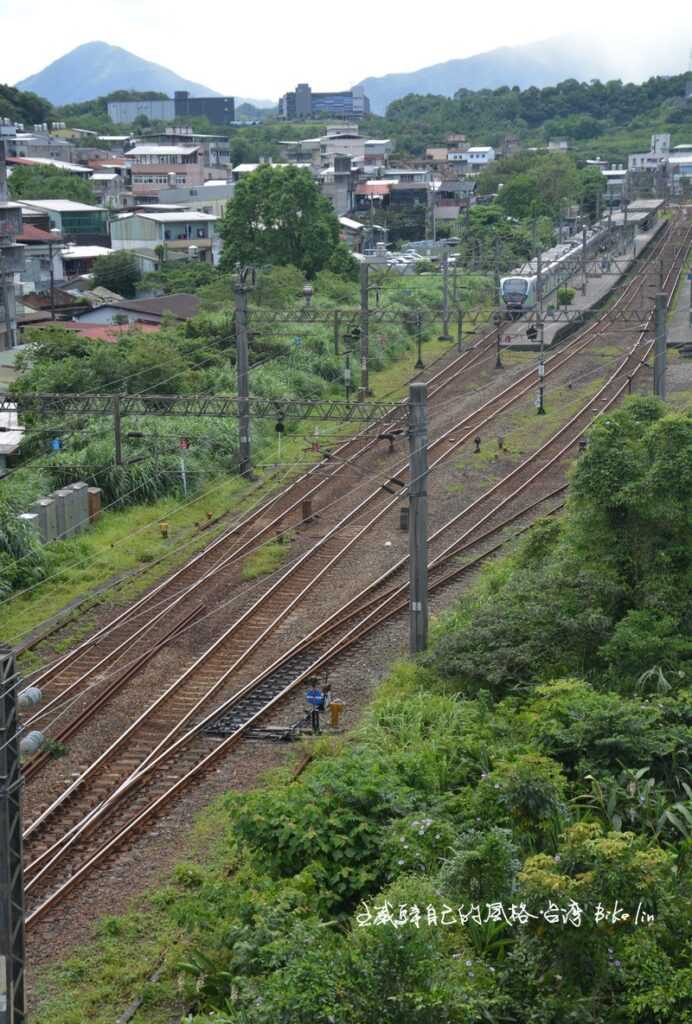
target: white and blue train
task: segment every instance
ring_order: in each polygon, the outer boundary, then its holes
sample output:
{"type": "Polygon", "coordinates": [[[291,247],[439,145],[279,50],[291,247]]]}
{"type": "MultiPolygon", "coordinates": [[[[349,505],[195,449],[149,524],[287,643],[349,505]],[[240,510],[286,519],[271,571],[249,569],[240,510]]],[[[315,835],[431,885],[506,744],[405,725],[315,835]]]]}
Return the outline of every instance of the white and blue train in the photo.
{"type": "MultiPolygon", "coordinates": [[[[543,302],[573,276],[577,270],[582,257],[582,236],[580,235],[572,240],[559,244],[541,255],[541,288],[543,302]]],[[[512,317],[519,317],[525,311],[535,309],[538,297],[538,262],[537,258],[528,262],[505,277],[500,279],[500,301],[512,317]]],[[[601,222],[588,230],[586,240],[586,256],[603,251],[607,243],[608,227],[606,222],[601,222]]]]}

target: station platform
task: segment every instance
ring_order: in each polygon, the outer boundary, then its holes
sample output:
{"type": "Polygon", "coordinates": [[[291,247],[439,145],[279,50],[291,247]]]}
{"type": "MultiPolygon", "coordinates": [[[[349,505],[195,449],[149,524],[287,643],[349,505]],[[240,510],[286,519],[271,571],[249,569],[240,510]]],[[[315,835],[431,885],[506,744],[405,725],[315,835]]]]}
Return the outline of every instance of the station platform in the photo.
{"type": "MultiPolygon", "coordinates": [[[[581,291],[581,273],[576,274],[564,285],[575,289],[576,293],[568,309],[584,311],[598,309],[607,299],[639,256],[643,253],[664,226],[665,221],[658,220],[649,228],[644,213],[637,215],[637,222],[633,223],[634,217],[629,219],[634,231],[607,254],[617,265],[617,272],[604,273],[599,271],[587,274],[585,294],[581,291]],[[625,240],[627,248],[623,251],[625,240]]],[[[526,335],[528,323],[508,321],[503,327],[502,349],[519,351],[541,351],[540,341],[530,341],[526,335]]],[[[579,322],[557,322],[546,321],[543,334],[543,350],[548,351],[584,325],[579,322]]],[[[544,302],[546,311],[556,302],[553,295],[544,302]]]]}
{"type": "Polygon", "coordinates": [[[669,347],[678,347],[692,345],[692,262],[689,262],[681,277],[678,291],[671,311],[668,316],[667,329],[667,343],[669,347]]]}

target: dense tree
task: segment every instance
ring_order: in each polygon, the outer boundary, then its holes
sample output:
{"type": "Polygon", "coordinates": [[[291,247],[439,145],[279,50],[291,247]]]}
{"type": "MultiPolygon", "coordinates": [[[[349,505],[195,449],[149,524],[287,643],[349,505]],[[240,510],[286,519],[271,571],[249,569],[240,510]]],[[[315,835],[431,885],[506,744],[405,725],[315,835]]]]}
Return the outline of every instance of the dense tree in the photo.
{"type": "Polygon", "coordinates": [[[630,399],[622,409],[601,418],[590,433],[588,453],[575,468],[569,516],[566,527],[550,522],[532,536],[532,544],[496,589],[473,607],[468,605],[432,655],[432,662],[441,676],[457,681],[463,690],[485,686],[501,697],[515,686],[527,688],[560,675],[583,673],[630,689],[644,673],[659,668],[666,677],[685,679],[692,663],[692,606],[688,579],[692,564],[689,538],[692,525],[692,416],[668,413],[656,399],[630,399]]]}
{"type": "Polygon", "coordinates": [[[89,204],[96,204],[94,192],[87,182],[75,175],[50,165],[21,165],[14,168],[9,179],[9,192],[14,199],[66,199],[89,204]]]}
{"type": "Polygon", "coordinates": [[[0,117],[8,117],[11,121],[23,123],[27,126],[48,121],[52,117],[53,111],[51,103],[47,100],[30,91],[23,91],[5,84],[0,84],[0,117]]]}
{"type": "Polygon", "coordinates": [[[229,270],[237,264],[292,264],[311,276],[328,266],[339,244],[338,221],[329,202],[321,194],[309,171],[294,166],[278,167],[266,164],[239,181],[233,198],[228,204],[221,227],[223,242],[222,267],[229,270]]]}
{"type": "Polygon", "coordinates": [[[131,252],[121,251],[97,258],[94,263],[93,270],[94,281],[95,285],[107,288],[127,298],[135,298],[137,282],[142,278],[135,255],[131,252]]]}

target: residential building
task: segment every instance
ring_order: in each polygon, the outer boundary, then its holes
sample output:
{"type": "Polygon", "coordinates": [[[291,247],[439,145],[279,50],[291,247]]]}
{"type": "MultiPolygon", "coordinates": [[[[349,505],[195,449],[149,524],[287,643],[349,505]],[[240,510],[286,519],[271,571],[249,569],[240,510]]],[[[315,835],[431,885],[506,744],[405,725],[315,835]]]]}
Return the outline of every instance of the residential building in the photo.
{"type": "Polygon", "coordinates": [[[14,168],[20,166],[27,166],[31,167],[40,166],[44,166],[53,167],[64,172],[84,179],[88,179],[92,173],[90,168],[83,165],[57,159],[42,157],[8,157],[6,161],[8,169],[8,174],[11,174],[14,168]]]}
{"type": "Polygon", "coordinates": [[[436,182],[433,187],[432,200],[434,208],[434,213],[436,221],[456,220],[464,210],[470,207],[476,187],[476,181],[471,179],[450,179],[436,182]]]}
{"type": "Polygon", "coordinates": [[[427,147],[425,153],[425,158],[433,163],[437,163],[447,161],[449,152],[449,147],[427,147]]]}
{"type": "Polygon", "coordinates": [[[6,162],[6,144],[15,136],[15,128],[4,118],[0,123],[0,351],[14,348],[18,343],[15,280],[23,268],[24,254],[24,247],[16,241],[22,229],[22,213],[20,204],[8,201],[6,162]]]}
{"type": "Polygon", "coordinates": [[[462,133],[451,132],[447,134],[446,140],[449,147],[460,148],[467,142],[467,136],[462,133]]]}
{"type": "Polygon", "coordinates": [[[340,216],[339,220],[341,240],[345,241],[346,243],[353,252],[362,252],[364,245],[366,234],[366,228],[364,224],[344,216],[340,216]]]}
{"type": "Polygon", "coordinates": [[[165,121],[172,121],[178,118],[193,117],[205,117],[214,125],[231,125],[235,119],[235,103],[233,97],[190,97],[189,91],[175,91],[173,99],[157,100],[120,101],[109,102],[107,107],[110,120],[117,124],[131,124],[139,117],[145,117],[150,120],[165,121]]]}
{"type": "Polygon", "coordinates": [[[125,208],[126,202],[125,196],[126,190],[126,185],[121,175],[115,171],[94,171],[88,182],[93,189],[95,197],[99,204],[111,210],[121,210],[125,208]]]}
{"type": "Polygon", "coordinates": [[[75,162],[75,147],[66,140],[49,134],[46,125],[36,125],[33,132],[17,131],[6,140],[6,153],[7,157],[34,158],[42,158],[60,160],[67,162],[75,162]]]}
{"type": "Polygon", "coordinates": [[[24,246],[24,264],[19,276],[17,292],[19,296],[50,289],[51,285],[62,281],[65,275],[62,253],[64,242],[61,233],[36,226],[24,220],[22,224],[21,233],[17,235],[17,242],[24,246]]]}
{"type": "Polygon", "coordinates": [[[128,134],[124,135],[99,135],[97,141],[105,144],[109,151],[113,155],[124,155],[125,152],[132,147],[134,141],[131,135],[128,134]]]}
{"type": "Polygon", "coordinates": [[[674,194],[679,194],[683,191],[692,196],[692,144],[675,147],[668,157],[667,167],[670,183],[674,194]]]}
{"type": "Polygon", "coordinates": [[[393,146],[390,139],[369,139],[360,135],[357,124],[344,124],[342,125],[328,125],[325,135],[319,137],[299,140],[286,140],[279,143],[282,160],[294,163],[310,163],[317,167],[331,167],[335,156],[349,156],[353,164],[357,163],[369,170],[374,170],[385,165],[393,146]]]}
{"type": "Polygon", "coordinates": [[[350,156],[340,155],[335,155],[331,166],[324,168],[320,173],[320,188],[323,195],[330,200],[337,216],[342,217],[352,210],[354,201],[354,191],[356,176],[350,156]]]}
{"type": "Polygon", "coordinates": [[[471,168],[482,167],[494,161],[495,159],[495,150],[489,146],[472,146],[466,152],[466,157],[471,168]]]}
{"type": "Polygon", "coordinates": [[[371,112],[369,100],[360,86],[349,90],[334,92],[314,92],[307,83],[298,84],[295,90],[287,93],[278,100],[278,117],[288,120],[306,120],[329,117],[342,118],[360,118],[371,112]]]}
{"type": "MultiPolygon", "coordinates": [[[[220,219],[224,214],[227,203],[233,196],[235,189],[235,181],[228,181],[208,180],[201,186],[172,188],[164,189],[159,193],[160,204],[173,204],[184,210],[194,210],[213,215],[220,219]]],[[[151,211],[156,213],[156,205],[151,211]]]]}
{"type": "Polygon", "coordinates": [[[107,212],[102,206],[94,206],[70,200],[58,199],[22,200],[22,206],[48,216],[48,228],[58,230],[66,241],[82,244],[108,245],[108,235],[107,212]]]}
{"type": "Polygon", "coordinates": [[[231,175],[233,182],[236,182],[245,176],[252,173],[264,164],[268,164],[274,167],[285,167],[290,166],[303,168],[315,173],[316,169],[311,163],[275,163],[271,159],[263,160],[258,163],[242,163],[235,166],[231,169],[231,175]]]}
{"type": "Polygon", "coordinates": [[[95,260],[100,257],[110,255],[113,249],[101,246],[72,245],[63,249],[61,253],[64,268],[64,275],[67,279],[91,273],[95,260]]]}
{"type": "Polygon", "coordinates": [[[431,192],[430,171],[410,172],[412,176],[407,178],[384,178],[372,179],[357,185],[355,189],[355,210],[372,212],[375,207],[384,210],[428,206],[431,192]],[[426,179],[418,175],[428,175],[426,179]]]}
{"type": "Polygon", "coordinates": [[[369,139],[362,137],[357,131],[350,133],[334,133],[324,136],[320,141],[320,159],[322,166],[329,166],[335,156],[348,156],[355,163],[361,164],[366,171],[371,172],[385,166],[389,155],[393,149],[393,145],[390,139],[369,139]]]}
{"type": "Polygon", "coordinates": [[[136,140],[135,145],[181,146],[187,145],[199,147],[202,151],[202,161],[205,168],[227,168],[231,163],[229,138],[223,135],[213,135],[194,132],[190,126],[182,125],[167,126],[164,131],[158,131],[145,132],[136,140]]]}
{"type": "Polygon", "coordinates": [[[0,412],[0,478],[6,475],[8,470],[15,464],[15,456],[24,437],[25,427],[19,423],[19,417],[16,406],[11,406],[4,411],[0,412]]]}
{"type": "Polygon", "coordinates": [[[187,146],[148,145],[137,145],[126,153],[125,158],[131,162],[132,178],[132,190],[135,197],[147,196],[155,203],[162,188],[198,186],[202,184],[205,178],[201,147],[193,145],[187,146]]]}
{"type": "Polygon", "coordinates": [[[96,308],[87,310],[75,316],[75,321],[79,324],[89,323],[96,324],[128,323],[133,324],[160,324],[165,316],[170,316],[179,321],[185,321],[196,315],[199,310],[200,300],[196,295],[185,293],[179,293],[153,298],[107,302],[96,308]]]}
{"type": "Polygon", "coordinates": [[[649,153],[636,153],[628,155],[628,171],[633,172],[649,171],[655,173],[666,163],[670,149],[670,141],[671,137],[669,133],[652,134],[649,153]]]}
{"type": "Polygon", "coordinates": [[[565,138],[558,139],[552,139],[548,141],[548,145],[547,147],[549,151],[567,151],[569,148],[569,141],[565,138]]]}
{"type": "Polygon", "coordinates": [[[280,159],[287,163],[313,164],[320,166],[320,158],[322,137],[317,137],[299,140],[286,140],[278,142],[280,159]]]}
{"type": "Polygon", "coordinates": [[[155,269],[145,264],[160,263],[162,253],[166,259],[185,258],[192,255],[205,262],[216,263],[220,252],[220,242],[217,235],[216,228],[218,217],[194,210],[160,212],[147,208],[146,212],[138,212],[122,214],[111,222],[111,241],[113,250],[129,250],[141,258],[147,270],[155,269]]]}

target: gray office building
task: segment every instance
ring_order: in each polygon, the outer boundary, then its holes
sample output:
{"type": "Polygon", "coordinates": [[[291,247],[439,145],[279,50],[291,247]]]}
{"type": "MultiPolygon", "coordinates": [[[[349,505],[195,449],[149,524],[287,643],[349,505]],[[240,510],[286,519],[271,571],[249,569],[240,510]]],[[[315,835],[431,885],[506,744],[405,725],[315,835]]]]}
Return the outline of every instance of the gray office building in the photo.
{"type": "Polygon", "coordinates": [[[307,83],[298,84],[295,90],[287,93],[279,99],[278,116],[286,120],[308,120],[314,118],[356,119],[370,113],[370,103],[362,88],[358,86],[346,91],[332,92],[313,92],[307,83]]]}
{"type": "Polygon", "coordinates": [[[172,99],[109,102],[107,106],[109,119],[115,124],[132,124],[137,117],[144,116],[151,121],[172,121],[178,118],[205,117],[213,124],[224,125],[232,124],[235,119],[235,103],[233,97],[191,97],[187,91],[176,91],[172,99]]]}

